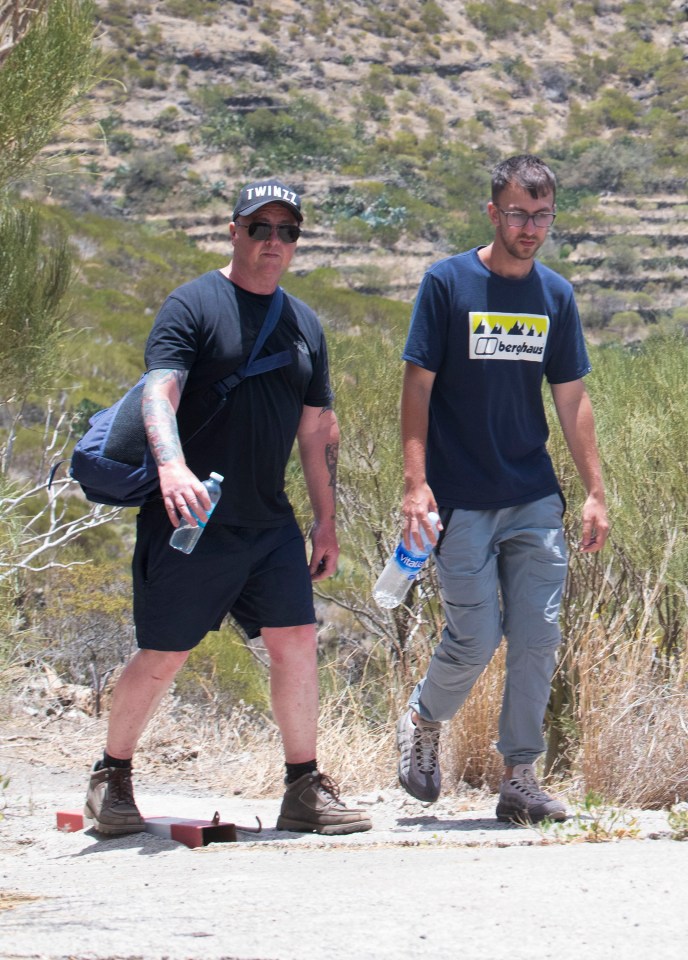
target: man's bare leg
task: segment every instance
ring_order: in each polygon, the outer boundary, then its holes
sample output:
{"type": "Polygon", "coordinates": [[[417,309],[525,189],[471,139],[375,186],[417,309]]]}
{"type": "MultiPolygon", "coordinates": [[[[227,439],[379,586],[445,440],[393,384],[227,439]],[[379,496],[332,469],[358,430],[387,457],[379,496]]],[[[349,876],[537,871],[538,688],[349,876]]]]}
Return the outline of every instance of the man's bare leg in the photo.
{"type": "Polygon", "coordinates": [[[145,728],[180,668],[188,657],[188,652],[166,652],[139,650],[127,665],[115,687],[110,714],[106,747],[107,756],[95,764],[91,774],[84,809],[84,818],[99,833],[115,836],[138,832],[145,829],[145,822],[136,804],[131,773],[131,759],[145,728]]]}
{"type": "Polygon", "coordinates": [[[281,732],[286,763],[304,763],[316,759],[318,712],[319,706],[316,629],[314,623],[290,628],[263,628],[262,636],[270,658],[270,681],[273,716],[281,732]]]}
{"type": "Polygon", "coordinates": [[[115,687],[110,711],[106,751],[113,758],[128,759],[132,757],[141,736],[163,697],[171,685],[177,673],[189,657],[189,651],[167,652],[148,650],[139,650],[126,666],[115,687]]]}
{"type": "Polygon", "coordinates": [[[319,697],[318,692],[317,643],[315,624],[291,628],[264,628],[262,634],[270,659],[270,675],[273,715],[280,729],[288,770],[288,781],[276,826],[278,830],[327,834],[345,834],[369,830],[372,825],[364,810],[348,808],[340,798],[337,785],[329,777],[307,767],[316,757],[319,697]],[[289,771],[291,764],[305,764],[307,773],[289,771]]]}

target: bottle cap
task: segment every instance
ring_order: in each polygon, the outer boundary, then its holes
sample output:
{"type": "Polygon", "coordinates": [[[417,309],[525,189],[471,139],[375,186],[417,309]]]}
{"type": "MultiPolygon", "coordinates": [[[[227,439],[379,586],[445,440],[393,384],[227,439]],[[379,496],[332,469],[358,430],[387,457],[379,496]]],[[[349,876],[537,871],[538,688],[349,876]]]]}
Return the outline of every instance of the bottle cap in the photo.
{"type": "Polygon", "coordinates": [[[224,480],[224,477],[218,473],[214,472],[211,472],[209,477],[220,483],[224,480]]]}

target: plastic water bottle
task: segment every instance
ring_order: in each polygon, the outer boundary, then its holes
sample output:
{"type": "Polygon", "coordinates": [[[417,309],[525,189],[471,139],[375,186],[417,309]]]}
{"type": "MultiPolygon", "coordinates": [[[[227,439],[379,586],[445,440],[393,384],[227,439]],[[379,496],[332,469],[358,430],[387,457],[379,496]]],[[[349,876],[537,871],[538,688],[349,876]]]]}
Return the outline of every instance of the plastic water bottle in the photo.
{"type": "MultiPolygon", "coordinates": [[[[169,542],[171,547],[186,554],[190,554],[194,548],[207,524],[200,521],[192,510],[192,515],[197,519],[197,526],[192,526],[183,517],[178,527],[173,530],[169,542]]],[[[208,480],[203,481],[211,500],[211,505],[207,513],[208,519],[214,509],[221,496],[221,483],[224,479],[222,475],[212,472],[208,480]]]]}
{"type": "MultiPolygon", "coordinates": [[[[394,608],[402,602],[411,585],[426,562],[433,548],[423,528],[421,528],[420,533],[425,548],[422,552],[412,540],[412,549],[408,551],[402,539],[383,570],[373,589],[373,597],[379,606],[386,609],[394,608]]],[[[438,533],[439,514],[432,512],[427,515],[436,537],[438,533]]]]}

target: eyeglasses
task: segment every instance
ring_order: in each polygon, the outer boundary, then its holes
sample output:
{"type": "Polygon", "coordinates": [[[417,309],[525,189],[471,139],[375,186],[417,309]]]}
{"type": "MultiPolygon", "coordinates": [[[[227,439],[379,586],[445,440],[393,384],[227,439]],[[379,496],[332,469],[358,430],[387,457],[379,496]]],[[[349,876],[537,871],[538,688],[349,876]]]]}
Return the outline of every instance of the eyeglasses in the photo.
{"type": "Polygon", "coordinates": [[[284,224],[276,225],[266,222],[254,221],[248,224],[243,224],[236,221],[236,225],[247,229],[248,235],[251,239],[257,242],[268,240],[273,236],[273,231],[275,231],[280,241],[291,244],[297,241],[301,232],[299,226],[294,224],[284,224]]]}
{"type": "Polygon", "coordinates": [[[505,217],[507,221],[508,226],[518,227],[522,227],[526,226],[529,220],[533,220],[533,225],[537,228],[548,227],[552,224],[556,216],[554,212],[541,212],[531,215],[528,214],[524,211],[508,211],[498,208],[505,217]]]}

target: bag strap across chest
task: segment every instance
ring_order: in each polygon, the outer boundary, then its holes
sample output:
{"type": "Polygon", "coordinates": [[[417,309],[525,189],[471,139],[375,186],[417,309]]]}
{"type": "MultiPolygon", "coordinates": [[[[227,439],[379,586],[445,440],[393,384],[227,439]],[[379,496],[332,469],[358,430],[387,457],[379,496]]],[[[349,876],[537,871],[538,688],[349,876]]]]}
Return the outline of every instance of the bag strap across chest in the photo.
{"type": "Polygon", "coordinates": [[[283,289],[278,286],[274,293],[267,313],[249,356],[233,373],[213,384],[213,388],[223,400],[235,386],[247,377],[271,371],[291,363],[291,355],[289,351],[284,351],[257,359],[267,339],[273,331],[281,314],[284,298],[283,289]]]}

